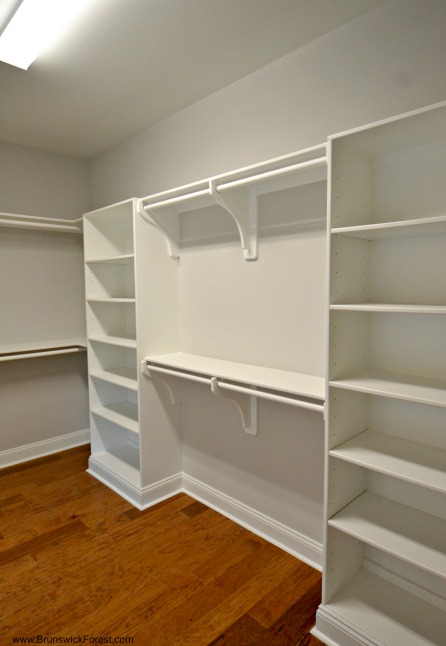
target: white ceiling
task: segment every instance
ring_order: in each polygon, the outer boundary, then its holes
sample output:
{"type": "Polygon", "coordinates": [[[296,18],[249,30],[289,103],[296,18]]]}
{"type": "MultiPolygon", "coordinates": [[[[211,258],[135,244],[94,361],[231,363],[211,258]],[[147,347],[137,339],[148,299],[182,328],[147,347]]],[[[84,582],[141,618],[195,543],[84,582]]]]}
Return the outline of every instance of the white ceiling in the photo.
{"type": "MultiPolygon", "coordinates": [[[[107,149],[126,137],[147,127],[340,26],[383,4],[389,0],[92,0],[92,7],[72,29],[64,41],[40,56],[27,72],[0,62],[0,140],[79,157],[88,158],[107,149]]],[[[0,19],[2,6],[12,0],[0,0],[0,19]]]]}

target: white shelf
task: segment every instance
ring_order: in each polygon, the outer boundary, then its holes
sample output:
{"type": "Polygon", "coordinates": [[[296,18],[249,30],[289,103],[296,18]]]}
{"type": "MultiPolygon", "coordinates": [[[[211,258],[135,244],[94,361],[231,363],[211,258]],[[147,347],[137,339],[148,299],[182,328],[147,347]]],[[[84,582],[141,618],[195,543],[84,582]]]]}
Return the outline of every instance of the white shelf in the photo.
{"type": "Polygon", "coordinates": [[[80,352],[85,352],[87,348],[87,343],[85,338],[75,338],[71,339],[62,339],[16,344],[4,345],[0,346],[0,362],[27,359],[64,354],[68,354],[80,352]]]}
{"type": "Polygon", "coordinates": [[[170,255],[176,258],[180,256],[180,230],[179,219],[182,213],[212,206],[220,207],[224,213],[229,214],[235,223],[239,234],[244,257],[248,260],[256,260],[258,255],[257,246],[257,196],[326,179],[327,173],[326,146],[318,146],[294,155],[290,155],[227,174],[218,176],[177,189],[159,194],[145,197],[139,203],[138,209],[142,217],[156,225],[166,237],[170,255]]]}
{"type": "Polygon", "coordinates": [[[136,339],[132,338],[115,336],[105,335],[99,336],[90,336],[89,339],[91,342],[95,342],[117,346],[128,348],[136,348],[136,339]]]}
{"type": "Polygon", "coordinates": [[[57,218],[50,218],[4,213],[0,213],[0,226],[12,228],[29,229],[82,234],[82,218],[73,220],[68,220],[57,218]]]}
{"type": "Polygon", "coordinates": [[[279,391],[293,395],[325,401],[325,379],[321,377],[245,364],[185,353],[179,352],[170,354],[149,356],[144,360],[157,365],[175,369],[237,382],[257,387],[279,391]]]}
{"type": "Polygon", "coordinates": [[[124,255],[119,255],[106,257],[86,259],[86,264],[132,264],[134,261],[134,254],[122,254],[124,255]]]}
{"type": "Polygon", "coordinates": [[[350,376],[330,381],[330,386],[360,392],[386,396],[409,401],[430,404],[437,406],[446,407],[446,380],[431,379],[427,378],[398,374],[369,371],[364,373],[350,376]]]}
{"type": "Polygon", "coordinates": [[[139,433],[138,414],[138,406],[130,402],[120,402],[120,403],[92,409],[92,413],[98,416],[122,427],[132,432],[137,434],[139,433]]]}
{"type": "Polygon", "coordinates": [[[91,377],[126,388],[130,390],[137,391],[137,378],[136,369],[122,367],[120,368],[115,368],[112,370],[94,370],[89,373],[91,377]]]}
{"type": "Polygon", "coordinates": [[[113,297],[91,297],[87,299],[87,302],[92,303],[127,304],[135,304],[136,300],[135,298],[113,297]]]}
{"type": "Polygon", "coordinates": [[[408,237],[415,236],[429,236],[442,235],[446,234],[446,216],[433,217],[372,224],[334,228],[330,231],[334,235],[343,235],[368,240],[408,237]]]}
{"type": "Polygon", "coordinates": [[[364,643],[398,646],[430,646],[443,644],[446,631],[446,613],[439,608],[365,570],[361,570],[348,584],[337,593],[327,606],[329,610],[337,615],[343,623],[349,624],[369,640],[364,643]]]}
{"type": "Polygon", "coordinates": [[[446,493],[446,451],[435,447],[405,440],[369,430],[367,430],[338,446],[330,451],[329,455],[372,470],[441,492],[446,493]]]}
{"type": "Polygon", "coordinates": [[[446,521],[434,516],[366,491],[329,520],[329,525],[368,544],[435,575],[446,578],[446,521]]]}
{"type": "Polygon", "coordinates": [[[382,303],[351,303],[349,304],[332,304],[329,308],[333,311],[355,311],[383,313],[400,313],[423,314],[446,314],[446,305],[428,305],[412,304],[382,303]]]}
{"type": "Polygon", "coordinates": [[[90,456],[90,462],[97,463],[99,467],[108,471],[113,475],[118,474],[118,477],[126,481],[134,487],[140,488],[139,452],[137,448],[130,445],[125,445],[113,448],[105,452],[96,453],[90,456]]]}

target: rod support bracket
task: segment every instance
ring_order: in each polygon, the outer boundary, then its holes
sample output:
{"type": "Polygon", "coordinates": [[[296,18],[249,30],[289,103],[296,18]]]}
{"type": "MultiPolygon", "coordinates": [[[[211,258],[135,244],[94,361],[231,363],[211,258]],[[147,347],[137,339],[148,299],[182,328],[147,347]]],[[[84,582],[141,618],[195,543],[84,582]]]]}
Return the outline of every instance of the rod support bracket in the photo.
{"type": "Polygon", "coordinates": [[[242,394],[234,392],[226,392],[219,388],[218,380],[217,377],[211,377],[210,381],[211,391],[214,395],[227,398],[235,404],[240,414],[244,430],[248,434],[253,436],[258,434],[258,413],[257,396],[242,394]]]}

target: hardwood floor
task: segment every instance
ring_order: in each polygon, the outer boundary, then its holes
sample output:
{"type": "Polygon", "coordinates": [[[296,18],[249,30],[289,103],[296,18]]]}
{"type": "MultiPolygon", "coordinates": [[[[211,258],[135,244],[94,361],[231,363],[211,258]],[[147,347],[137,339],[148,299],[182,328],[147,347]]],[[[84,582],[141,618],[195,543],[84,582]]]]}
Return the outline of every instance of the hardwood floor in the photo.
{"type": "Polygon", "coordinates": [[[59,638],[85,638],[84,643],[101,643],[99,637],[121,638],[121,642],[144,646],[188,644],[193,646],[214,645],[315,646],[322,643],[309,634],[320,599],[321,581],[320,573],[188,496],[180,494],[143,512],[139,511],[85,472],[89,447],[80,447],[0,471],[0,645],[14,644],[13,638],[42,636],[40,643],[64,643],[59,638]]]}

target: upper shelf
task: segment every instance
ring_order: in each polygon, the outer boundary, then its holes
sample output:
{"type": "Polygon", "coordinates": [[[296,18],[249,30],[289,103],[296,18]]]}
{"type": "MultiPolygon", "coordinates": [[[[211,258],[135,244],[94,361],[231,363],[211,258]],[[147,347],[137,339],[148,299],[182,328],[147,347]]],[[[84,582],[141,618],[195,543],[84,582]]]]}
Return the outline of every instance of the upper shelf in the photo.
{"type": "Polygon", "coordinates": [[[394,238],[400,238],[416,236],[429,236],[442,235],[446,234],[446,216],[433,217],[387,222],[383,222],[371,224],[333,228],[330,233],[337,235],[341,235],[368,240],[376,240],[394,238]]]}
{"type": "Polygon", "coordinates": [[[87,342],[85,338],[75,338],[71,339],[61,339],[0,346],[0,362],[20,360],[41,357],[82,352],[87,351],[87,342]]]}
{"type": "Polygon", "coordinates": [[[82,222],[82,218],[74,220],[70,220],[50,218],[4,213],[0,213],[0,226],[8,227],[12,228],[31,229],[62,232],[83,234],[82,222]]]}
{"type": "Polygon", "coordinates": [[[176,189],[143,198],[138,203],[138,211],[142,217],[159,228],[166,237],[170,256],[177,258],[180,256],[180,217],[183,213],[216,205],[232,217],[237,227],[245,260],[256,260],[258,256],[257,243],[257,196],[326,179],[327,169],[326,144],[222,175],[176,189]]]}

